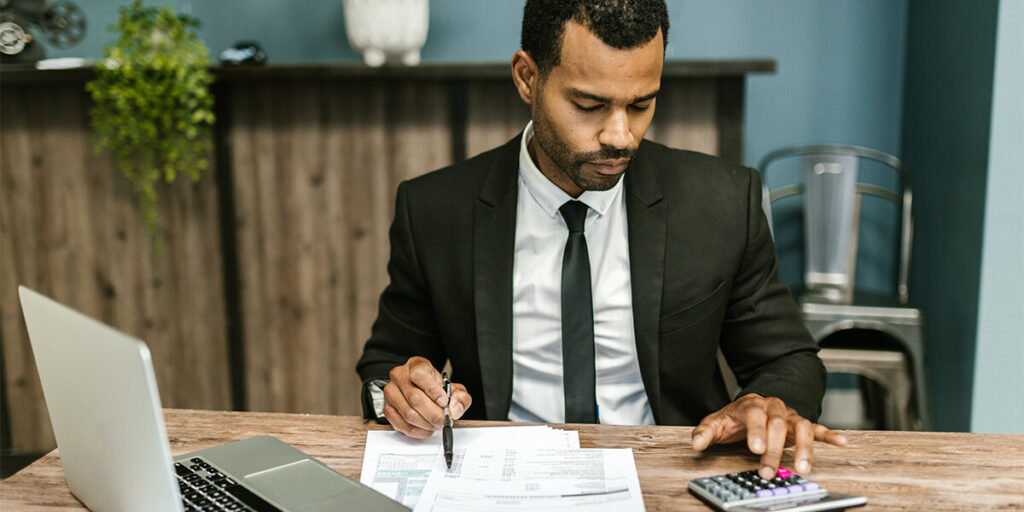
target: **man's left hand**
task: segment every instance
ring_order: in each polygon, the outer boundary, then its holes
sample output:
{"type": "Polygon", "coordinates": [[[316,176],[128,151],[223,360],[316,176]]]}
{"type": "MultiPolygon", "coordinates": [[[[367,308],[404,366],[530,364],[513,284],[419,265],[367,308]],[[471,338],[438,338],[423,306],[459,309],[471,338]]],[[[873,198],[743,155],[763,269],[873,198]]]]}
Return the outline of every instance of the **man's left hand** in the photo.
{"type": "Polygon", "coordinates": [[[784,448],[795,444],[795,472],[806,476],[810,471],[813,455],[813,445],[816,440],[838,446],[846,446],[847,439],[837,432],[803,418],[793,409],[787,407],[780,398],[766,397],[751,393],[737,399],[720,410],[705,417],[692,433],[692,445],[694,450],[699,452],[714,444],[734,443],[746,438],[748,447],[753,453],[761,455],[759,475],[767,480],[774,477],[780,464],[784,448]]]}

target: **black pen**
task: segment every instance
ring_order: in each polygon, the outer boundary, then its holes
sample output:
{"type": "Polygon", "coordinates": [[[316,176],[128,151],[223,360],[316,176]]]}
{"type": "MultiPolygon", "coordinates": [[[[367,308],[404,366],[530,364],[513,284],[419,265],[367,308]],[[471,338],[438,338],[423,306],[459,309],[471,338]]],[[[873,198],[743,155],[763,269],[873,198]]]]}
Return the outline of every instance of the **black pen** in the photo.
{"type": "Polygon", "coordinates": [[[449,410],[449,406],[451,398],[451,383],[446,372],[443,372],[442,376],[444,389],[448,399],[444,411],[445,416],[443,430],[442,428],[443,445],[446,465],[450,470],[453,458],[453,441],[452,422],[449,410]]]}

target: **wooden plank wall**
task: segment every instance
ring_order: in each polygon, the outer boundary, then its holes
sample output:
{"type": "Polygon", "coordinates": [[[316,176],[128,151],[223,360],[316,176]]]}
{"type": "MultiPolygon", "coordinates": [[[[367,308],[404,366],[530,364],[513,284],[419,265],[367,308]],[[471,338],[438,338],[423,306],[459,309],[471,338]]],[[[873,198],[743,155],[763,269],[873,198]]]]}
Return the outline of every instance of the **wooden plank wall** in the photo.
{"type": "MultiPolygon", "coordinates": [[[[378,295],[385,285],[394,194],[398,182],[502,144],[524,127],[530,115],[507,79],[434,78],[427,76],[286,78],[278,75],[264,80],[232,80],[218,85],[217,179],[208,174],[199,184],[179,183],[161,201],[162,227],[168,241],[162,254],[152,253],[127,184],[105,156],[95,157],[89,143],[88,104],[80,83],[5,85],[0,120],[0,198],[0,316],[4,378],[3,447],[44,451],[54,446],[16,294],[16,284],[25,284],[149,342],[165,407],[346,414],[359,414],[359,381],[353,369],[376,316],[378,295]]],[[[665,77],[648,139],[740,160],[743,77],[665,77]]]]}
{"type": "Polygon", "coordinates": [[[237,84],[231,95],[231,142],[240,289],[245,346],[246,407],[251,410],[359,414],[359,381],[354,368],[377,312],[378,295],[385,285],[389,227],[393,213],[394,193],[399,181],[451,163],[448,94],[444,82],[434,80],[391,82],[368,80],[280,85],[276,83],[237,84]]]}
{"type": "Polygon", "coordinates": [[[18,299],[16,285],[23,284],[149,342],[163,406],[230,409],[220,246],[214,181],[208,176],[196,184],[179,182],[161,200],[161,229],[167,238],[162,253],[153,253],[128,184],[105,155],[97,157],[92,150],[87,109],[90,101],[79,84],[5,85],[0,110],[0,283],[0,319],[6,406],[2,445],[23,450],[46,450],[55,446],[18,299]]]}

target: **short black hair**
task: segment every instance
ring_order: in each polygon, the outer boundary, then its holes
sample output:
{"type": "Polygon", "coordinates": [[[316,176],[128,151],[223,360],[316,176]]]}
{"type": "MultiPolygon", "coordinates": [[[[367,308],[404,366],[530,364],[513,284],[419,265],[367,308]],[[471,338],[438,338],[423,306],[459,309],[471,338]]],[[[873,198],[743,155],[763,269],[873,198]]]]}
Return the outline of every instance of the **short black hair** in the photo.
{"type": "Polygon", "coordinates": [[[590,29],[603,43],[618,49],[632,49],[651,41],[660,29],[666,46],[669,27],[667,7],[664,0],[527,0],[524,9],[521,37],[521,47],[537,63],[540,73],[544,75],[560,63],[560,54],[566,23],[571,19],[590,29]]]}

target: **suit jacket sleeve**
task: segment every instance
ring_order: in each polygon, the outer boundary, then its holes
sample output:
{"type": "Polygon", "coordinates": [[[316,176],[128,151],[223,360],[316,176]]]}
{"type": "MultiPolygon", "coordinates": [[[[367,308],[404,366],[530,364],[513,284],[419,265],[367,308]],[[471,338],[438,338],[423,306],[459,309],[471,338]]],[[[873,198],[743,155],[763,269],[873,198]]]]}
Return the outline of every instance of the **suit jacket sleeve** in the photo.
{"type": "Polygon", "coordinates": [[[750,393],[778,397],[804,417],[815,422],[820,414],[825,385],[825,370],[817,354],[818,348],[805,326],[787,287],[777,278],[778,262],[773,241],[761,205],[761,183],[757,171],[749,169],[746,245],[740,266],[736,274],[720,340],[722,351],[736,375],[742,389],[740,395],[750,393]]]}
{"type": "Polygon", "coordinates": [[[403,183],[398,187],[394,220],[390,230],[390,241],[391,253],[388,268],[390,282],[381,295],[377,318],[356,369],[363,381],[363,410],[365,418],[376,418],[375,414],[367,400],[366,384],[375,379],[387,379],[392,368],[403,364],[412,356],[423,356],[430,360],[436,368],[442,367],[447,357],[441,341],[432,303],[418,262],[407,184],[403,183]]]}

